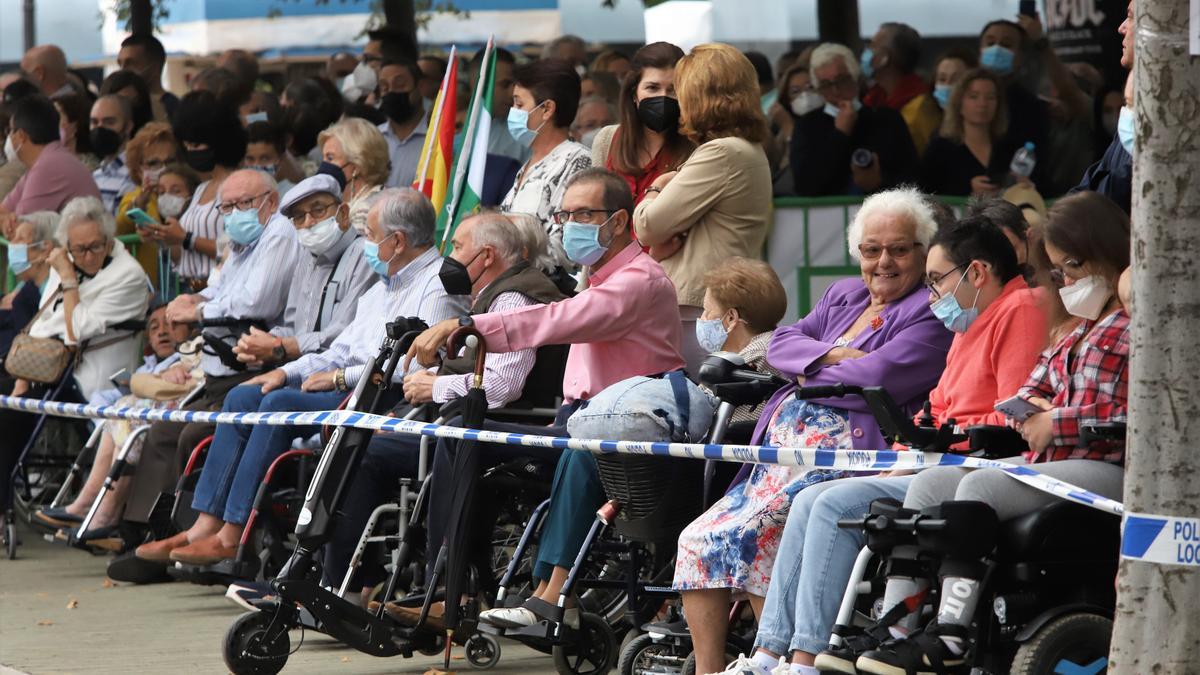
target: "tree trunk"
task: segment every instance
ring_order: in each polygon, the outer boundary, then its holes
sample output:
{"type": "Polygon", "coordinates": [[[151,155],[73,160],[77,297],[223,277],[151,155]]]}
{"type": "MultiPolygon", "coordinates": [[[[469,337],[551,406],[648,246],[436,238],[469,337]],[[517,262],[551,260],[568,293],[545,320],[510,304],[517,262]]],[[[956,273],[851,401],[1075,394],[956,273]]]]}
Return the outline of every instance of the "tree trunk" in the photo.
{"type": "Polygon", "coordinates": [[[861,33],[857,0],[818,0],[817,9],[819,38],[821,42],[834,42],[843,44],[857,52],[861,47],[861,33]]]}
{"type": "Polygon", "coordinates": [[[23,0],[22,6],[23,24],[23,45],[25,52],[37,45],[36,44],[35,15],[35,5],[34,0],[23,0]]]}
{"type": "Polygon", "coordinates": [[[416,60],[418,54],[415,0],[382,0],[385,23],[381,29],[381,33],[384,59],[416,60]]]}
{"type": "Polygon", "coordinates": [[[129,18],[127,29],[132,35],[153,35],[154,31],[153,20],[153,5],[152,0],[129,0],[129,18]]]}
{"type": "MultiPolygon", "coordinates": [[[[1135,103],[1137,135],[1133,181],[1133,309],[1130,376],[1130,426],[1124,495],[1126,513],[1200,518],[1200,398],[1200,288],[1197,266],[1200,250],[1200,197],[1195,182],[1200,173],[1200,68],[1188,54],[1188,0],[1136,0],[1136,30],[1135,103]]],[[[1200,566],[1124,559],[1120,563],[1116,617],[1108,672],[1127,674],[1200,673],[1200,630],[1197,626],[1197,607],[1200,603],[1200,566]]],[[[1170,525],[1158,537],[1172,535],[1170,525]]]]}

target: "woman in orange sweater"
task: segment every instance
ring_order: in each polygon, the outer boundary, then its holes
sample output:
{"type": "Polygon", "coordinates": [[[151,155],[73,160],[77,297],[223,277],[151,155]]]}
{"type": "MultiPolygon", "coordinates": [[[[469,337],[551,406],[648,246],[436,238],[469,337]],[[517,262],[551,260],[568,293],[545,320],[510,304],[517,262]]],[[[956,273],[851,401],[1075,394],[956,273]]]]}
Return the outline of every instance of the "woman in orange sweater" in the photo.
{"type": "MultiPolygon", "coordinates": [[[[925,268],[932,310],[955,335],[942,376],[930,396],[932,414],[940,425],[952,418],[960,425],[1004,424],[993,405],[1016,394],[1026,380],[1044,346],[1045,322],[1035,293],[1023,282],[1015,251],[1003,232],[986,217],[970,217],[940,231],[931,242],[925,268]]],[[[848,639],[846,647],[825,651],[854,559],[866,541],[861,531],[837,528],[837,520],[863,517],[874,499],[902,499],[915,476],[898,474],[835,480],[801,491],[794,501],[782,537],[756,639],[757,652],[750,658],[741,657],[728,672],[766,674],[787,654],[801,672],[816,673],[814,662],[819,652],[821,669],[852,673],[857,654],[872,648],[916,621],[897,612],[885,613],[889,621],[871,628],[862,636],[848,639]]]]}

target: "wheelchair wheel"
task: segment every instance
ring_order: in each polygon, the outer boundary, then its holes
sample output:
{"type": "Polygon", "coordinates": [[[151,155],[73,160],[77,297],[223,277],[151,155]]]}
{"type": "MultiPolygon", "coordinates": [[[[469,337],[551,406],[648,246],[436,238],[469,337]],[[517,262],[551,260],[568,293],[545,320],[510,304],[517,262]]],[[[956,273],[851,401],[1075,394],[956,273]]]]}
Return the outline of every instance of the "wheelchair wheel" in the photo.
{"type": "Polygon", "coordinates": [[[225,664],[234,675],[273,675],[280,672],[287,662],[290,652],[290,640],[286,631],[281,633],[277,639],[270,643],[264,643],[264,638],[271,624],[278,616],[275,612],[256,611],[243,614],[230,627],[225,636],[222,651],[225,664]]]}
{"type": "Polygon", "coordinates": [[[15,522],[11,518],[6,520],[4,535],[4,541],[7,559],[12,560],[16,558],[18,542],[15,522]]]}
{"type": "Polygon", "coordinates": [[[602,675],[612,670],[616,657],[616,638],[610,626],[599,616],[588,613],[580,613],[580,627],[563,643],[553,648],[553,655],[556,671],[561,675],[602,675]]]}
{"type": "Polygon", "coordinates": [[[1054,620],[1047,624],[1017,650],[1010,669],[1011,675],[1041,675],[1060,672],[1105,672],[1096,668],[1102,664],[1106,667],[1113,622],[1105,617],[1092,614],[1070,614],[1054,620]]]}
{"type": "Polygon", "coordinates": [[[499,662],[501,654],[501,646],[493,636],[482,633],[474,633],[466,642],[464,646],[465,657],[472,669],[485,670],[492,668],[499,662]]]}
{"type": "Polygon", "coordinates": [[[685,660],[685,656],[676,652],[674,645],[664,642],[655,642],[650,634],[642,634],[630,641],[621,652],[618,664],[618,672],[622,675],[644,675],[679,672],[685,660]]]}
{"type": "MultiPolygon", "coordinates": [[[[739,640],[731,636],[726,642],[725,651],[725,659],[726,663],[731,663],[737,659],[739,655],[752,653],[751,649],[747,648],[741,644],[739,640]]],[[[695,659],[695,653],[691,652],[684,661],[679,671],[680,675],[697,675],[695,659]]]]}

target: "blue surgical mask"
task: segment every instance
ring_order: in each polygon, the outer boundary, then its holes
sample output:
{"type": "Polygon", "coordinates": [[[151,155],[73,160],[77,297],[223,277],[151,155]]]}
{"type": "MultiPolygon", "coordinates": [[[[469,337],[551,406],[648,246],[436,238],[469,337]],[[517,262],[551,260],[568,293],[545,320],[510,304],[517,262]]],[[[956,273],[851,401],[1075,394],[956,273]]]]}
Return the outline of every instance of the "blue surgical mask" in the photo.
{"type": "Polygon", "coordinates": [[[224,225],[225,231],[233,242],[242,245],[248,245],[256,241],[262,233],[264,228],[259,219],[259,209],[250,209],[246,210],[236,209],[228,215],[224,216],[224,225]]]}
{"type": "Polygon", "coordinates": [[[695,321],[695,334],[700,347],[707,353],[720,352],[728,337],[729,331],[724,327],[722,319],[706,319],[700,318],[695,321]]]}
{"type": "Polygon", "coordinates": [[[9,268],[15,276],[31,269],[31,264],[28,258],[28,251],[29,245],[20,243],[10,243],[8,249],[8,254],[9,268]]]}
{"type": "Polygon", "coordinates": [[[602,245],[599,241],[599,234],[601,229],[612,217],[598,225],[578,223],[573,221],[568,221],[563,228],[563,245],[567,257],[574,262],[581,265],[592,265],[601,259],[611,243],[602,245]]]}
{"type": "Polygon", "coordinates": [[[1127,106],[1123,106],[1120,110],[1117,127],[1117,134],[1122,145],[1127,152],[1132,156],[1134,151],[1135,123],[1134,111],[1127,106]]]}
{"type": "MultiPolygon", "coordinates": [[[[544,119],[542,123],[537,129],[528,129],[528,122],[531,112],[512,107],[509,111],[507,119],[507,127],[510,134],[518,143],[525,147],[530,147],[542,127],[546,123],[544,119]]],[[[544,102],[533,109],[536,110],[542,106],[544,102]]]]}
{"type": "MultiPolygon", "coordinates": [[[[831,117],[836,118],[840,111],[840,109],[836,104],[830,103],[826,103],[823,109],[825,113],[831,117]]],[[[859,112],[862,107],[862,103],[857,98],[852,100],[852,108],[855,112],[859,112]]]]}
{"type": "Polygon", "coordinates": [[[363,254],[372,270],[386,279],[389,277],[389,265],[390,261],[384,261],[379,258],[379,253],[380,243],[368,241],[364,241],[363,250],[363,254]]]}
{"type": "Polygon", "coordinates": [[[248,126],[257,122],[268,122],[268,114],[265,112],[248,113],[245,118],[246,124],[248,126]]]}
{"type": "Polygon", "coordinates": [[[979,295],[978,290],[972,308],[963,309],[954,295],[969,271],[969,267],[963,274],[954,290],[940,298],[931,305],[931,309],[935,316],[950,330],[957,333],[965,333],[979,316],[979,311],[976,307],[979,295]]]}
{"type": "Polygon", "coordinates": [[[933,91],[933,97],[941,108],[945,109],[949,104],[950,96],[953,88],[952,85],[944,84],[937,84],[933,91]]]}
{"type": "Polygon", "coordinates": [[[867,47],[862,53],[860,59],[860,65],[863,76],[869,79],[873,77],[874,73],[873,59],[874,55],[873,48],[867,47]]]}
{"type": "Polygon", "coordinates": [[[1004,76],[1012,73],[1014,68],[1015,53],[1011,50],[997,44],[988,47],[982,50],[980,58],[980,65],[1000,76],[1004,76]]]}

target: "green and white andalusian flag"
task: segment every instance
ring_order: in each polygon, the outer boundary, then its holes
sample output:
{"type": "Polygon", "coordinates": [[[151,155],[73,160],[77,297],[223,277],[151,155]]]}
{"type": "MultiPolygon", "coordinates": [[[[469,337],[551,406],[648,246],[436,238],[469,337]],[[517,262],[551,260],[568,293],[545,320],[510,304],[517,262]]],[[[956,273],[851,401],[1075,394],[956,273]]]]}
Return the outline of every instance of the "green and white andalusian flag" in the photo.
{"type": "Polygon", "coordinates": [[[452,236],[454,230],[461,221],[479,210],[481,202],[492,119],[492,106],[495,74],[494,41],[493,37],[488,41],[480,69],[480,76],[470,102],[465,133],[451,173],[450,198],[439,216],[437,226],[441,253],[447,254],[447,243],[452,236]]]}

